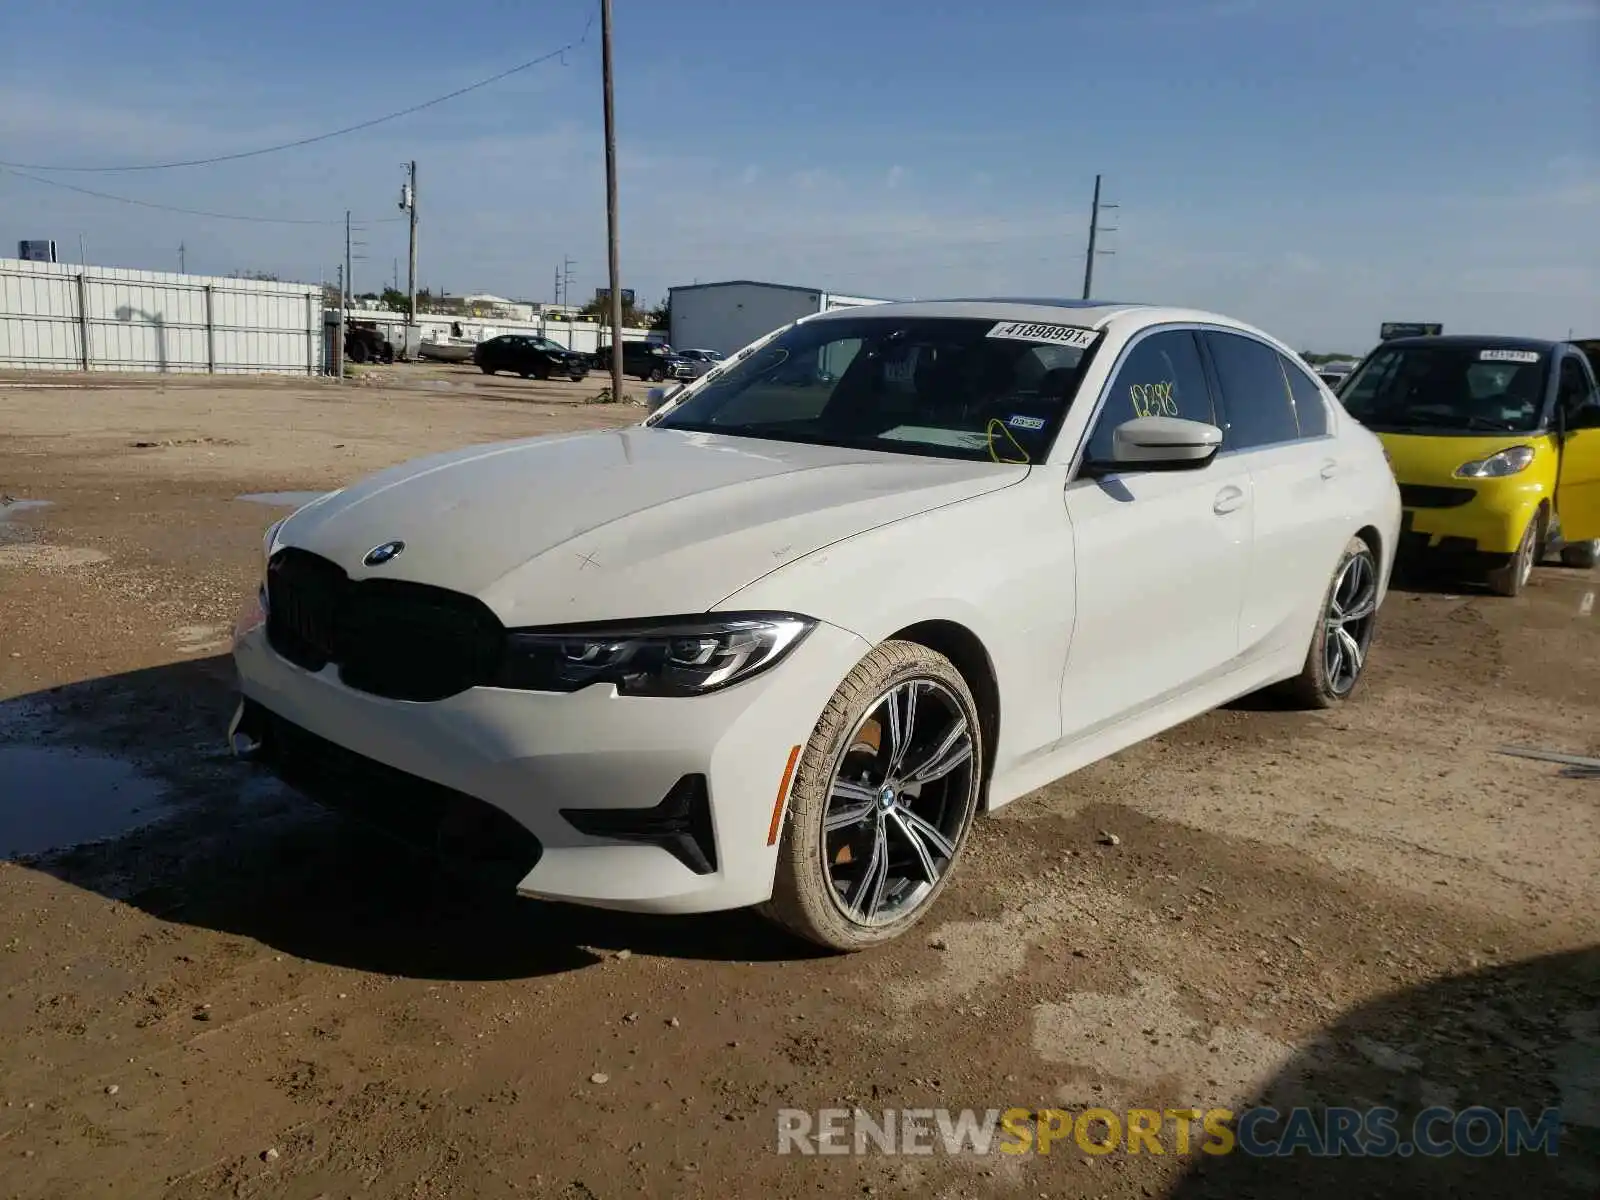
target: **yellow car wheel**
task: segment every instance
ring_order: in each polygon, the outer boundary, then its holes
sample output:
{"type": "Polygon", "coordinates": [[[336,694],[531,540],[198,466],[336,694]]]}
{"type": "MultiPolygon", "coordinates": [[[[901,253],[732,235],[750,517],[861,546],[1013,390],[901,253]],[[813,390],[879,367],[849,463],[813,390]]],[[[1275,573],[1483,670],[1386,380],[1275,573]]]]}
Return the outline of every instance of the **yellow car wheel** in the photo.
{"type": "Polygon", "coordinates": [[[1516,550],[1505,564],[1488,572],[1488,585],[1498,594],[1509,597],[1516,597],[1522,593],[1530,579],[1534,566],[1540,556],[1542,516],[1537,513],[1530,521],[1516,550]]]}
{"type": "Polygon", "coordinates": [[[1600,539],[1564,545],[1560,552],[1561,562],[1568,566],[1583,568],[1593,568],[1600,560],[1600,539]]]}

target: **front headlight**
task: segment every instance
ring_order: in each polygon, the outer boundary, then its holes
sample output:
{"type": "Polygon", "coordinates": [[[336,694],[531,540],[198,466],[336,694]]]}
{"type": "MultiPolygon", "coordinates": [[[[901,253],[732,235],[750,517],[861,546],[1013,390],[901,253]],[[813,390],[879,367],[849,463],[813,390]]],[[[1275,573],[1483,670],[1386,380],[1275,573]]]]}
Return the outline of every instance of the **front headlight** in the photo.
{"type": "Polygon", "coordinates": [[[1485,458],[1464,463],[1454,471],[1454,475],[1459,478],[1496,478],[1514,475],[1526,469],[1534,460],[1536,448],[1526,445],[1519,445],[1502,450],[1485,458]]]}
{"type": "Polygon", "coordinates": [[[816,624],[811,619],[790,614],[739,613],[635,622],[511,630],[496,687],[569,693],[594,684],[613,684],[620,694],[640,696],[692,696],[714,691],[743,681],[778,663],[816,624]]]}

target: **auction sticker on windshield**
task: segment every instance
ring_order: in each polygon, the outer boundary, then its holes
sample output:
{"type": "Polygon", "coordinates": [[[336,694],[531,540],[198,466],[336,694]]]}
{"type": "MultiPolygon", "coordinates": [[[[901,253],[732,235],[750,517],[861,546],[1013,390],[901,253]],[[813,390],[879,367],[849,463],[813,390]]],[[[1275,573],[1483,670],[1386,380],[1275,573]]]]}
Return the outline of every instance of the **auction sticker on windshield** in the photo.
{"type": "Polygon", "coordinates": [[[1073,326],[1044,323],[1033,323],[1014,321],[1004,321],[996,324],[988,333],[987,337],[1058,345],[1082,349],[1088,347],[1098,334],[1097,330],[1073,326]]]}
{"type": "Polygon", "coordinates": [[[1537,363],[1540,359],[1539,352],[1525,350],[1486,349],[1481,351],[1479,356],[1481,361],[1492,361],[1522,363],[1537,363]]]}

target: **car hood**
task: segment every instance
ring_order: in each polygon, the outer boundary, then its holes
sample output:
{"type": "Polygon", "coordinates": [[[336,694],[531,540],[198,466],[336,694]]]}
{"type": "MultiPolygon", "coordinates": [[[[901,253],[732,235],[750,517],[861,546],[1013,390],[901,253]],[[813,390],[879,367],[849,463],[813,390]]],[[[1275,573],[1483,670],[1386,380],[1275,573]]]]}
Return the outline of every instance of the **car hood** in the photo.
{"type": "Polygon", "coordinates": [[[1424,435],[1378,431],[1377,435],[1385,448],[1396,479],[1402,482],[1423,484],[1452,482],[1456,469],[1468,462],[1480,460],[1505,449],[1520,445],[1539,445],[1546,435],[1538,433],[1508,433],[1457,435],[1424,435]]]}
{"type": "Polygon", "coordinates": [[[638,427],[482,446],[413,461],[382,472],[300,510],[279,530],[278,544],[302,547],[339,563],[353,578],[380,577],[432,584],[480,597],[510,627],[700,612],[765,574],[843,538],[938,507],[992,491],[1025,478],[1029,468],[638,427]],[[406,543],[403,552],[378,568],[362,566],[368,550],[395,539],[406,543]]]}

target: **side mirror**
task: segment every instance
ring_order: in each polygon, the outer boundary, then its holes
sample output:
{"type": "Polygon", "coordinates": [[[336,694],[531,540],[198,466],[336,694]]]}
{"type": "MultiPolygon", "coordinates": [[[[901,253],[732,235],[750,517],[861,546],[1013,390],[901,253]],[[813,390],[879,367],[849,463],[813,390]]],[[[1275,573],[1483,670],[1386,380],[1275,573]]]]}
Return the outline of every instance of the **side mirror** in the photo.
{"type": "Polygon", "coordinates": [[[1209,464],[1219,451],[1223,437],[1221,429],[1207,423],[1172,417],[1142,417],[1124,422],[1113,430],[1111,459],[1102,461],[1089,461],[1084,464],[1084,474],[1091,475],[1167,470],[1189,470],[1202,468],[1209,464]]]}

